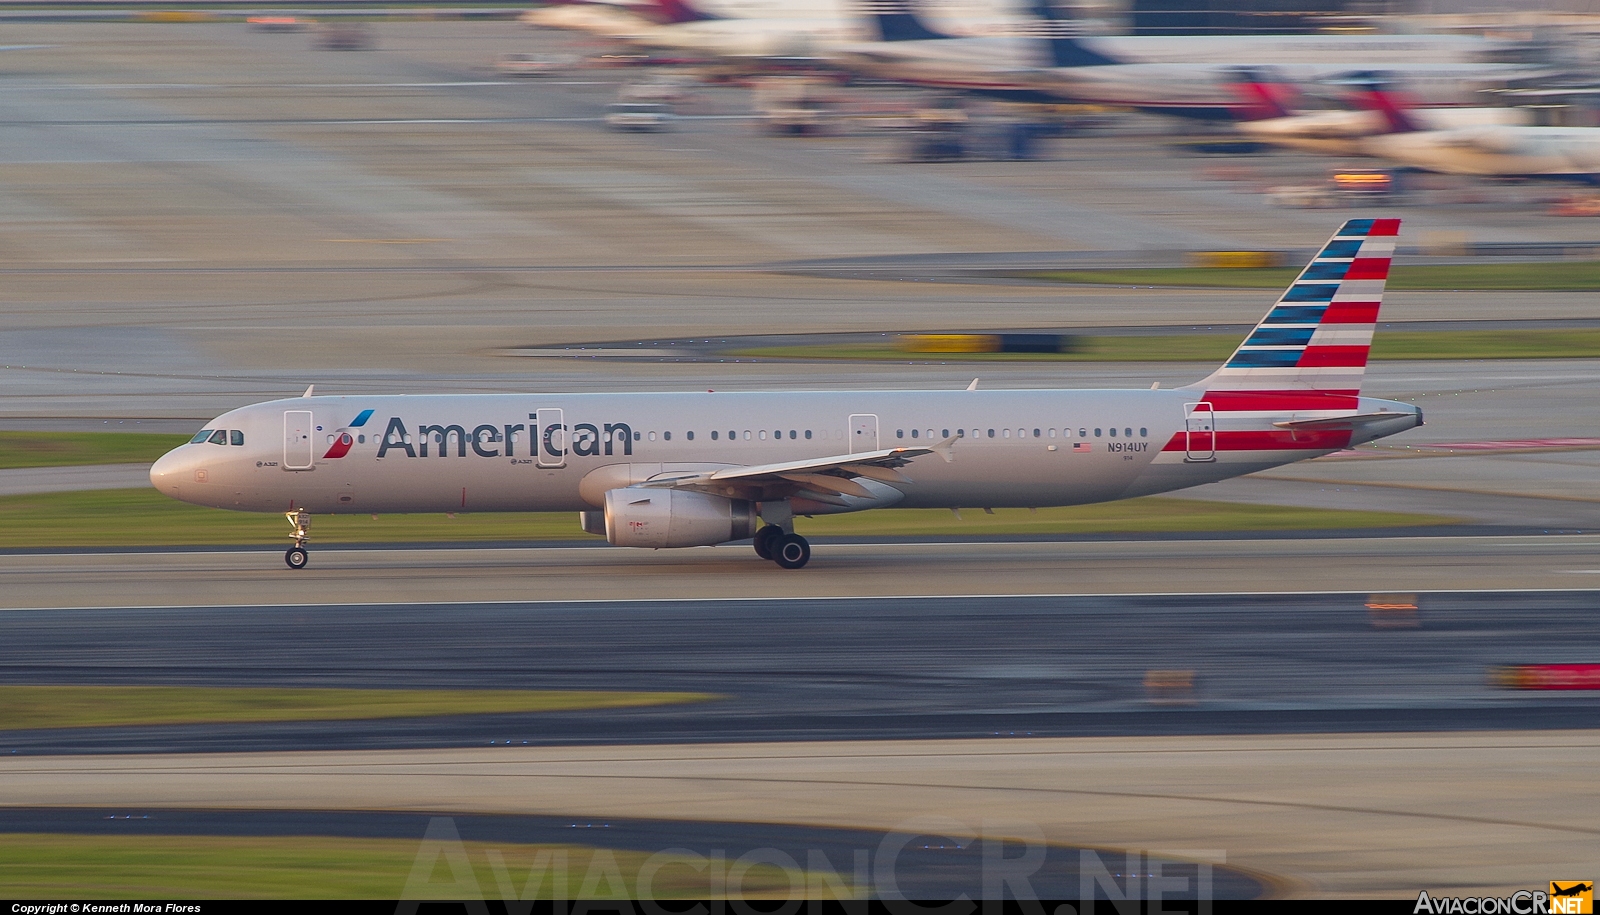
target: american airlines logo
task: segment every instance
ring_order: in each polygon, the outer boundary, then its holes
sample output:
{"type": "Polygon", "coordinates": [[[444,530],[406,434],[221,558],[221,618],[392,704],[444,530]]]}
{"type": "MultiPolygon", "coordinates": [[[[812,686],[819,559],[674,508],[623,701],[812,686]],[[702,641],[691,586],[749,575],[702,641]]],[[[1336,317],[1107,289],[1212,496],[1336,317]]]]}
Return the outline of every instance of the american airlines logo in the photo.
{"type": "MultiPolygon", "coordinates": [[[[402,454],[410,458],[442,457],[467,457],[469,451],[478,458],[535,458],[542,451],[547,457],[632,455],[635,434],[627,423],[536,423],[481,424],[469,429],[461,424],[416,424],[414,431],[401,417],[391,417],[378,446],[377,457],[402,454]],[[518,449],[519,439],[526,443],[518,449]]],[[[349,444],[342,444],[349,434],[343,432],[325,458],[343,457],[349,450],[349,444]]]]}

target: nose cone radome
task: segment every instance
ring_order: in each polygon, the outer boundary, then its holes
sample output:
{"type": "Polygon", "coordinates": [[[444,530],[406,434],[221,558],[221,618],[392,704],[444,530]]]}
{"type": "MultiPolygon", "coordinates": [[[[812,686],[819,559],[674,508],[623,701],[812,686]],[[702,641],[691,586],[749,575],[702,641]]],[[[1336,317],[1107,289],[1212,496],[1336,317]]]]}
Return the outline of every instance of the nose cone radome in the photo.
{"type": "Polygon", "coordinates": [[[197,460],[190,446],[184,445],[170,451],[155,461],[150,468],[149,475],[152,486],[160,492],[170,497],[180,499],[183,484],[193,484],[197,460]]]}

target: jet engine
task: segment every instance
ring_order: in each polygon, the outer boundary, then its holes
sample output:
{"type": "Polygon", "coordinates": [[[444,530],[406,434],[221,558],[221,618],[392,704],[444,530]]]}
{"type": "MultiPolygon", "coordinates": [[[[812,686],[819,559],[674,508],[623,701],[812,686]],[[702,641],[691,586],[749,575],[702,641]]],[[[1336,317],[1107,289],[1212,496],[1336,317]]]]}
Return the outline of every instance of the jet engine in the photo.
{"type": "Polygon", "coordinates": [[[605,535],[612,545],[651,548],[711,545],[752,537],[757,527],[757,517],[753,503],[699,492],[661,488],[628,488],[611,489],[604,495],[605,535]]]}

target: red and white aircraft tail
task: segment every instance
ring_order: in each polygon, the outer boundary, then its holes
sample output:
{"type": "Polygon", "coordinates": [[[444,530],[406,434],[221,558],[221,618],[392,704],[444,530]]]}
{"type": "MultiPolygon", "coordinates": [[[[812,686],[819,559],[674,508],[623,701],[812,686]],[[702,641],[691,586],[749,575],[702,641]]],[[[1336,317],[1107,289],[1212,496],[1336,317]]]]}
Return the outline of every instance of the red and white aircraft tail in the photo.
{"type": "Polygon", "coordinates": [[[1267,457],[1261,452],[1331,450],[1365,439],[1361,426],[1395,420],[1388,412],[1368,416],[1363,409],[1361,386],[1400,224],[1399,218],[1350,219],[1335,233],[1221,368],[1188,389],[1197,392],[1188,412],[1214,441],[1215,451],[1238,460],[1267,457]]]}

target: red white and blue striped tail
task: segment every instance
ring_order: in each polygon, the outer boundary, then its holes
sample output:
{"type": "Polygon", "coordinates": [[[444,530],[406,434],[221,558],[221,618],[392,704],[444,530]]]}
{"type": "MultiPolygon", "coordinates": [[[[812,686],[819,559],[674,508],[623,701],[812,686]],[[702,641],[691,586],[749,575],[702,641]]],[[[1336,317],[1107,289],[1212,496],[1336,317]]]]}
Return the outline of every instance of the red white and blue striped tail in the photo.
{"type": "Polygon", "coordinates": [[[1205,380],[1189,387],[1205,391],[1203,398],[1219,413],[1266,412],[1354,411],[1357,407],[1364,372],[1401,219],[1351,219],[1332,237],[1224,365],[1205,380]]]}

